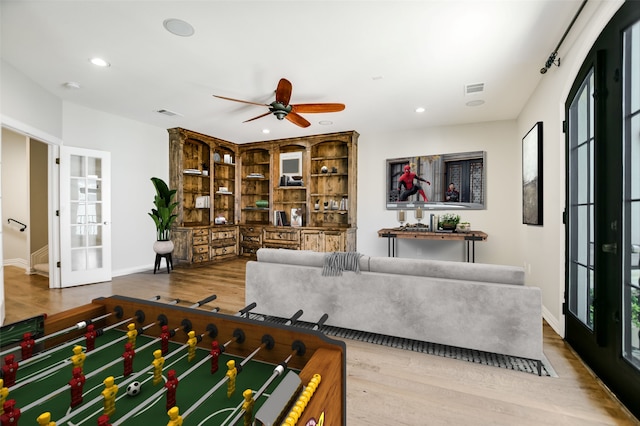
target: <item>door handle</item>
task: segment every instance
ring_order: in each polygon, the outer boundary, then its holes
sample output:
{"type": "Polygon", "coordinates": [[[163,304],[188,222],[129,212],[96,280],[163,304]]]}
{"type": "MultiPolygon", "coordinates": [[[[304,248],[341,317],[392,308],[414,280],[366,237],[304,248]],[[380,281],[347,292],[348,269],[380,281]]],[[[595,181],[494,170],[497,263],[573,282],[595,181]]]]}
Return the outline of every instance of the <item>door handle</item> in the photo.
{"type": "Polygon", "coordinates": [[[640,253],[640,244],[631,244],[631,253],[640,253]]]}
{"type": "Polygon", "coordinates": [[[602,245],[602,251],[606,253],[610,253],[615,254],[617,253],[617,243],[606,243],[602,245]]]}

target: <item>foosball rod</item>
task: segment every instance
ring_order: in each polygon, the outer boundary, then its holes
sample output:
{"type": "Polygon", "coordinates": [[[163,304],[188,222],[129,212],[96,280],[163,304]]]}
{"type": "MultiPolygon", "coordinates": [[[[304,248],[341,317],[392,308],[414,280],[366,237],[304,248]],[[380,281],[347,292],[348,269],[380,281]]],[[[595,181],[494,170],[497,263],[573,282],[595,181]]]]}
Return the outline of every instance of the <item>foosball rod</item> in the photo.
{"type": "Polygon", "coordinates": [[[290,318],[286,321],[284,325],[287,326],[293,325],[303,314],[303,310],[300,309],[290,318]]]}
{"type": "MultiPolygon", "coordinates": [[[[286,370],[290,361],[294,355],[303,356],[306,351],[305,345],[300,341],[294,341],[292,345],[293,352],[282,362],[275,367],[272,374],[262,386],[254,393],[252,397],[254,401],[258,399],[271,383],[286,370]]],[[[243,408],[228,424],[231,425],[235,425],[237,421],[241,418],[245,411],[243,408]]],[[[232,416],[229,416],[220,426],[225,426],[227,420],[232,416]]],[[[240,404],[237,408],[241,408],[240,404]]]]}
{"type": "Polygon", "coordinates": [[[204,305],[216,299],[217,299],[217,295],[214,294],[210,296],[188,306],[189,309],[195,309],[204,305]]]}
{"type": "Polygon", "coordinates": [[[324,324],[328,318],[328,314],[326,313],[324,313],[317,323],[312,327],[312,330],[315,331],[319,330],[324,324]]]}
{"type": "Polygon", "coordinates": [[[246,317],[248,317],[248,313],[257,306],[257,303],[256,302],[252,302],[252,303],[243,308],[234,315],[235,316],[241,316],[246,315],[246,317]]]}

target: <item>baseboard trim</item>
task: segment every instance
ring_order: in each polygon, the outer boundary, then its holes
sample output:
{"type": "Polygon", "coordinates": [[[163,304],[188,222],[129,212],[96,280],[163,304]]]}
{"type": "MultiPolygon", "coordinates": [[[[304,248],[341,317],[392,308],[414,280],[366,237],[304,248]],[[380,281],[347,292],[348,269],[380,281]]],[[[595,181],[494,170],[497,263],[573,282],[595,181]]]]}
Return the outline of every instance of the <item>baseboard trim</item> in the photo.
{"type": "Polygon", "coordinates": [[[564,339],[564,321],[560,322],[558,318],[551,314],[551,312],[543,306],[542,309],[542,314],[543,318],[549,325],[558,335],[564,339]]]}
{"type": "Polygon", "coordinates": [[[29,264],[26,259],[15,258],[13,259],[4,259],[3,262],[3,266],[13,266],[18,267],[23,269],[28,273],[29,268],[29,264]]]}

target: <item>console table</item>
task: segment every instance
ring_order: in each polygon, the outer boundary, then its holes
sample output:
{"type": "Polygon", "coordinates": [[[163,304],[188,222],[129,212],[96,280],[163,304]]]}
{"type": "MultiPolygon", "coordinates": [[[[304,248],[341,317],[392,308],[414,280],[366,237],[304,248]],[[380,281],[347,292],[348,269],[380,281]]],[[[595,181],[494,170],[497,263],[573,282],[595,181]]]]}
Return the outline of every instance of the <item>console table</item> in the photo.
{"type": "Polygon", "coordinates": [[[419,230],[415,230],[408,228],[386,228],[378,231],[379,237],[388,239],[388,257],[396,257],[396,253],[397,239],[431,240],[442,241],[466,241],[467,247],[466,262],[475,262],[475,241],[485,241],[489,235],[481,231],[455,232],[432,232],[419,230]]]}

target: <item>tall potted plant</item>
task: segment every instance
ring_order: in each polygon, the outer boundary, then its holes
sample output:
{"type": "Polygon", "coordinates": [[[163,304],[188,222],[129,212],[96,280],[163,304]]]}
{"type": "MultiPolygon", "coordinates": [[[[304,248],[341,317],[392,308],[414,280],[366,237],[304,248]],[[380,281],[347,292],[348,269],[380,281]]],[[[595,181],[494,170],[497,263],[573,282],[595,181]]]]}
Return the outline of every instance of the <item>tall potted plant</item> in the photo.
{"type": "Polygon", "coordinates": [[[159,254],[171,253],[174,247],[173,243],[170,239],[171,226],[178,216],[173,212],[179,203],[172,201],[176,193],[176,189],[169,189],[167,184],[161,179],[153,176],[151,180],[156,190],[156,194],[154,198],[154,203],[155,207],[148,213],[153,220],[156,226],[157,236],[157,240],[154,244],[154,251],[159,254]]]}

